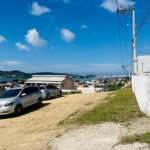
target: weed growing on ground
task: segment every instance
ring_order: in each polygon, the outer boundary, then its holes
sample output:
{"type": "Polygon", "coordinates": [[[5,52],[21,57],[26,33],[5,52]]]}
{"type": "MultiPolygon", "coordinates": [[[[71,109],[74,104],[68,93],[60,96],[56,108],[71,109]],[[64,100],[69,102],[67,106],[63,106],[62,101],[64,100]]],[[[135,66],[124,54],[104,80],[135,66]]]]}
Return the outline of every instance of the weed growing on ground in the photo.
{"type": "Polygon", "coordinates": [[[71,117],[77,114],[80,110],[80,109],[76,111],[68,116],[69,117],[71,117]]]}
{"type": "Polygon", "coordinates": [[[110,97],[110,96],[106,98],[108,101],[107,103],[103,103],[95,107],[90,111],[83,114],[75,120],[76,123],[85,124],[92,124],[99,123],[103,121],[118,122],[125,122],[138,117],[142,117],[145,115],[141,112],[140,111],[134,95],[130,87],[127,89],[122,89],[117,92],[116,93],[114,97],[110,97]]]}
{"type": "Polygon", "coordinates": [[[59,133],[54,137],[57,138],[58,138],[62,136],[63,135],[59,133]]]}
{"type": "Polygon", "coordinates": [[[64,125],[64,120],[63,120],[59,122],[58,123],[57,125],[64,125]]]}
{"type": "Polygon", "coordinates": [[[148,132],[143,133],[139,134],[136,134],[132,136],[126,136],[121,138],[120,141],[121,144],[125,144],[137,142],[146,143],[150,145],[150,131],[148,132]]]}

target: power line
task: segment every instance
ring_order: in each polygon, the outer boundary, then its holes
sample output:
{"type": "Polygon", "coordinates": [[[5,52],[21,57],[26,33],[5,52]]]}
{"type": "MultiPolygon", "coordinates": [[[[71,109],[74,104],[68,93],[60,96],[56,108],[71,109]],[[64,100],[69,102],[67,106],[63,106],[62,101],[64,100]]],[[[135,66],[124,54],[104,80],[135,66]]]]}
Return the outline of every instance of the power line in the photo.
{"type": "Polygon", "coordinates": [[[110,74],[113,74],[117,72],[123,68],[121,67],[112,73],[110,74]]]}
{"type": "MultiPolygon", "coordinates": [[[[122,49],[122,45],[121,36],[120,23],[120,18],[118,13],[117,12],[118,18],[118,23],[119,37],[120,45],[121,59],[122,64],[123,66],[123,62],[122,49]]],[[[120,8],[118,8],[118,4],[117,0],[116,0],[117,10],[120,8]]]]}
{"type": "Polygon", "coordinates": [[[150,0],[147,0],[146,6],[145,7],[145,11],[143,13],[143,17],[141,18],[141,22],[139,27],[136,33],[136,38],[138,34],[142,27],[143,27],[144,23],[147,19],[150,13],[150,9],[149,4],[150,0]],[[142,20],[142,18],[143,18],[143,19],[142,20]]]}

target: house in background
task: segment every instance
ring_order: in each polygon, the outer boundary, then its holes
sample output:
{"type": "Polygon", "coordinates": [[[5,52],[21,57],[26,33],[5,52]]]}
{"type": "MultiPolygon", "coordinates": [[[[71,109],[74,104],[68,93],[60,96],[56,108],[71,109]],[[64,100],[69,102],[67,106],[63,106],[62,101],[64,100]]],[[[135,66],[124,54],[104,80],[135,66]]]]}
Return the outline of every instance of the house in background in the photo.
{"type": "Polygon", "coordinates": [[[28,79],[25,83],[25,85],[30,86],[28,85],[38,86],[47,84],[51,84],[61,89],[74,90],[76,90],[76,84],[75,86],[74,80],[70,79],[67,75],[33,75],[31,79],[28,79]]]}

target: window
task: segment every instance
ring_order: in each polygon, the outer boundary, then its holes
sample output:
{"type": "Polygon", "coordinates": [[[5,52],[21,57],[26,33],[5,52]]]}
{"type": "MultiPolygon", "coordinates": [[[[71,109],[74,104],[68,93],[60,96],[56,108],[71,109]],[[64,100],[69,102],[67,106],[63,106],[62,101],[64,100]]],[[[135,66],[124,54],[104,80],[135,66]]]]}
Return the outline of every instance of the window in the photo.
{"type": "Polygon", "coordinates": [[[22,89],[11,89],[13,90],[8,90],[1,95],[0,98],[9,98],[17,96],[21,90],[22,89]]]}
{"type": "Polygon", "coordinates": [[[39,91],[37,87],[30,87],[29,91],[30,89],[30,93],[34,93],[39,91]]]}
{"type": "Polygon", "coordinates": [[[59,89],[57,87],[53,86],[51,87],[54,89],[59,89]]]}
{"type": "Polygon", "coordinates": [[[30,89],[29,88],[25,88],[21,93],[21,94],[25,93],[27,95],[31,94],[30,93],[30,89]]]}

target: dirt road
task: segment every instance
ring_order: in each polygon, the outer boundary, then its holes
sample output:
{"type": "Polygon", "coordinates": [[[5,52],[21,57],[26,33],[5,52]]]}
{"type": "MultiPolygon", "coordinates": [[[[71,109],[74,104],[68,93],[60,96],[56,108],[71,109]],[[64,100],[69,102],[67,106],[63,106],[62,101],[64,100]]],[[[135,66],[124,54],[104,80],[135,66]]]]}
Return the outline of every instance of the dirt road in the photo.
{"type": "Polygon", "coordinates": [[[19,149],[26,150],[45,150],[50,148],[48,147],[47,146],[49,141],[61,131],[64,131],[68,128],[64,126],[62,127],[57,126],[58,122],[62,121],[63,120],[70,115],[80,109],[90,109],[97,103],[107,96],[107,93],[97,93],[93,94],[82,94],[70,95],[60,98],[56,98],[51,100],[47,100],[43,102],[43,107],[39,109],[34,107],[28,108],[30,109],[25,110],[23,115],[18,117],[14,117],[8,116],[4,117],[0,117],[0,150],[21,150],[19,149]],[[89,103],[91,103],[91,105],[85,105],[89,103]]]}

